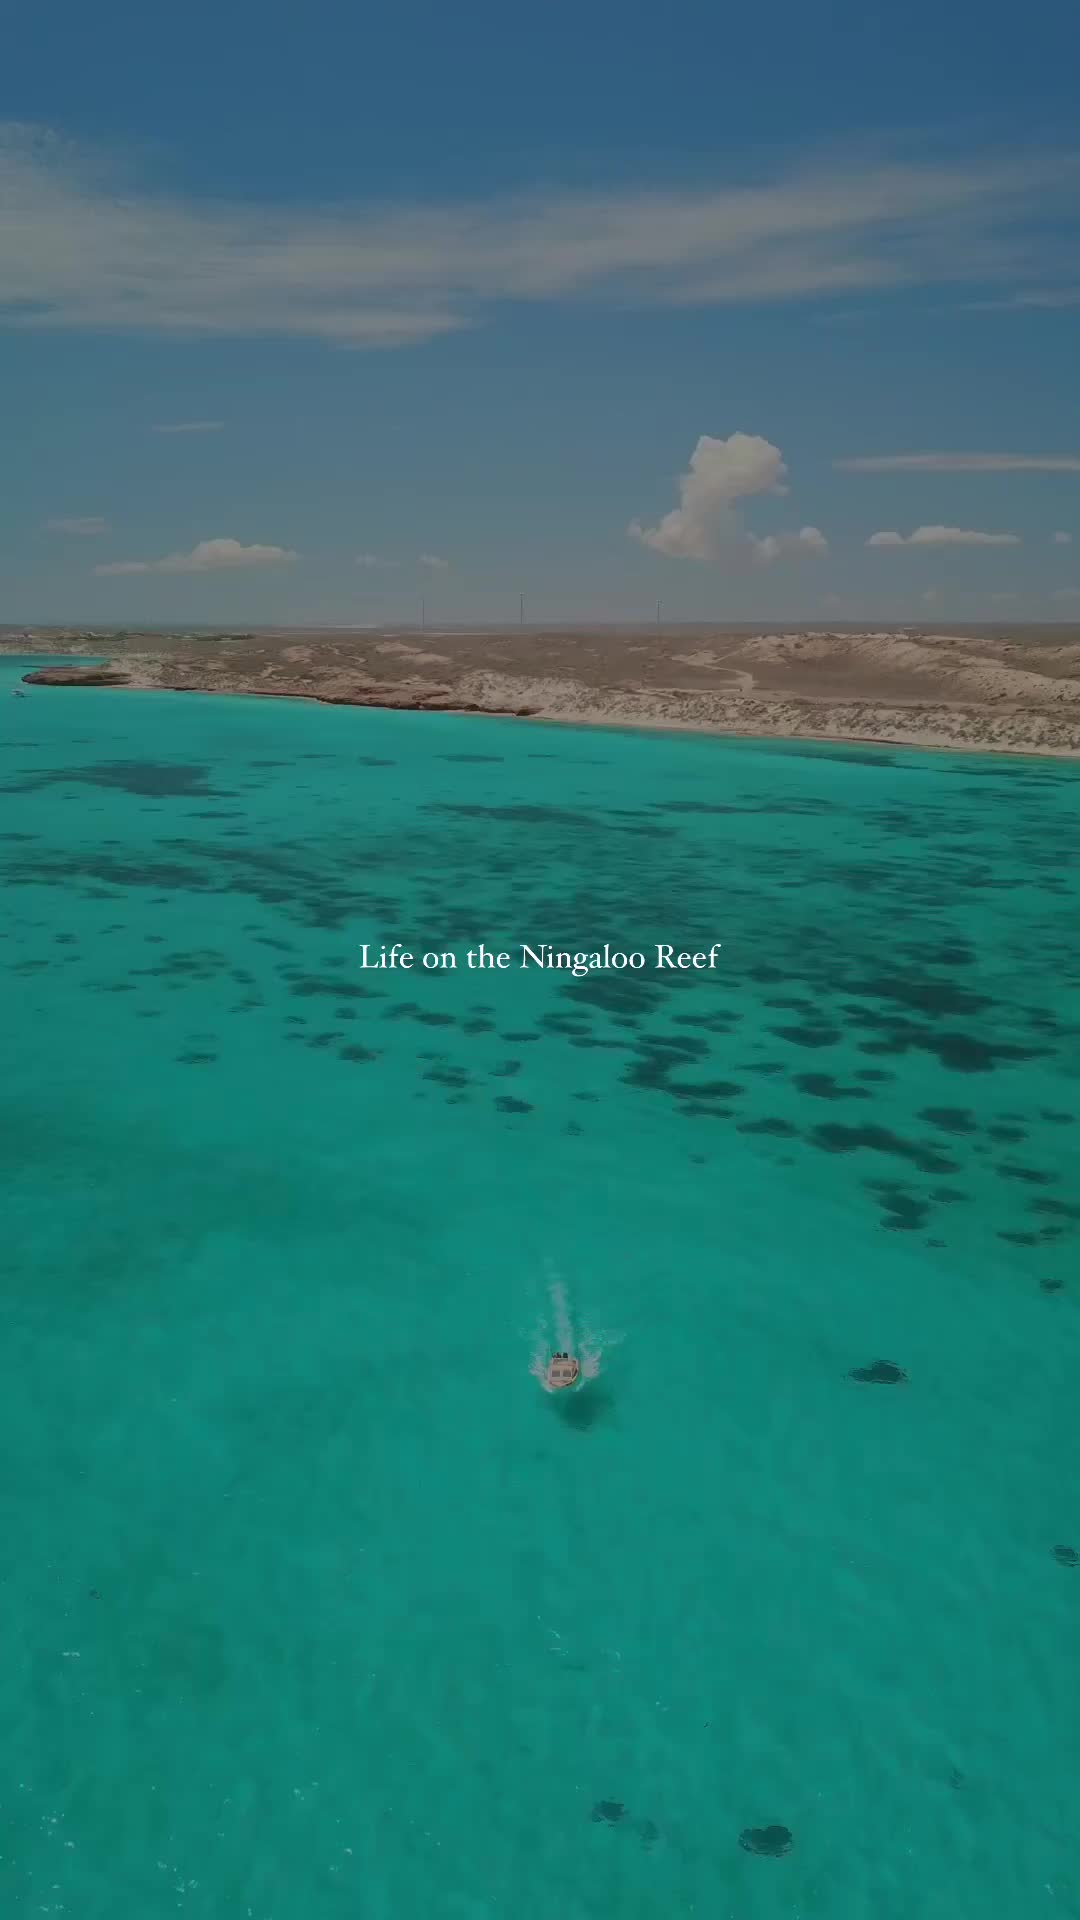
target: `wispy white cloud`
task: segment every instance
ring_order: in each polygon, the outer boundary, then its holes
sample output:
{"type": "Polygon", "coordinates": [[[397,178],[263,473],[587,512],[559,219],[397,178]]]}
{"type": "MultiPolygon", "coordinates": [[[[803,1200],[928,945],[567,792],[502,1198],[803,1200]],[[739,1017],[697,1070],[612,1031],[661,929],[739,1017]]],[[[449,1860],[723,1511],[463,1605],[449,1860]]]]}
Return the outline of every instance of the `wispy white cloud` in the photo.
{"type": "Polygon", "coordinates": [[[59,517],[51,518],[46,521],[46,528],[50,531],[79,536],[92,536],[104,534],[109,531],[109,524],[102,516],[85,516],[81,517],[59,517]]]}
{"type": "Polygon", "coordinates": [[[297,558],[296,552],[277,546],[253,544],[246,546],[232,538],[220,538],[200,542],[188,553],[176,553],[157,560],[145,561],[123,561],[100,564],[93,569],[96,575],[173,574],[199,574],[218,570],[256,567],[291,562],[297,558]]]}
{"type": "Polygon", "coordinates": [[[303,335],[359,347],[405,346],[475,323],[498,303],[585,299],[651,304],[719,305],[864,293],[923,284],[990,287],[1055,278],[1059,247],[1051,214],[1074,206],[1080,185],[1080,158],[1061,153],[914,158],[861,149],[825,163],[806,156],[771,178],[664,191],[560,192],[403,206],[220,200],[152,192],[140,177],[45,131],[10,126],[0,144],[0,198],[5,210],[2,321],[12,327],[162,333],[179,336],[303,335]]]}
{"type": "Polygon", "coordinates": [[[1029,455],[1009,453],[936,453],[863,456],[834,461],[834,467],[842,470],[865,472],[930,472],[947,473],[970,472],[1080,472],[1080,455],[1029,455]]]}
{"type": "Polygon", "coordinates": [[[636,519],[627,532],[642,544],[670,558],[710,561],[741,556],[765,565],[793,553],[826,553],[828,544],[819,529],[809,525],[796,532],[760,537],[743,530],[736,514],[736,503],[761,494],[785,494],[787,470],[779,448],[760,436],[734,432],[727,440],[702,434],[692,454],[688,471],[679,478],[680,505],[670,510],[656,525],[646,526],[636,519]]]}
{"type": "Polygon", "coordinates": [[[398,560],[382,556],[372,552],[365,552],[356,556],[356,565],[366,569],[396,568],[400,564],[398,560]]]}
{"type": "Polygon", "coordinates": [[[1021,544],[1021,536],[1008,532],[996,533],[939,525],[925,525],[917,528],[907,537],[895,531],[879,531],[871,535],[865,543],[868,548],[889,549],[912,547],[1011,547],[1021,544]]]}
{"type": "Polygon", "coordinates": [[[1068,531],[1056,531],[1052,537],[1052,543],[1061,546],[1071,545],[1073,537],[1068,531]]]}
{"type": "Polygon", "coordinates": [[[431,570],[446,570],[450,563],[443,557],[433,553],[422,553],[419,557],[420,565],[431,570]]]}
{"type": "Polygon", "coordinates": [[[225,423],[220,420],[196,420],[183,422],[154,424],[152,431],[164,435],[186,434],[200,434],[221,431],[225,423]]]}
{"type": "Polygon", "coordinates": [[[1030,312],[1037,310],[1062,310],[1080,306],[1080,289],[1072,287],[1023,290],[998,299],[982,300],[963,303],[966,311],[1030,312]]]}

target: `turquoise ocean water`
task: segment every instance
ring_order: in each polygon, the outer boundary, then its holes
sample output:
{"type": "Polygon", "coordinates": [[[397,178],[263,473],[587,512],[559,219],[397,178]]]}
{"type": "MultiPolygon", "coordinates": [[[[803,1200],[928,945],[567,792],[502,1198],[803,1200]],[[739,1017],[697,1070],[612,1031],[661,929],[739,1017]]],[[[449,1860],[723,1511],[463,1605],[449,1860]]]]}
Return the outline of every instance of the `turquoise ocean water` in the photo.
{"type": "Polygon", "coordinates": [[[1080,770],[1067,765],[664,737],[201,697],[53,690],[2,698],[23,668],[0,664],[4,1196],[0,1722],[0,1912],[99,1919],[664,1920],[1018,1920],[1079,1915],[1080,1597],[1080,1535],[1078,1180],[1080,770]],[[723,947],[720,969],[697,977],[468,972],[462,956],[474,943],[723,947]],[[576,1395],[544,1396],[528,1369],[561,1300],[604,1352],[601,1376],[576,1395]],[[360,942],[458,952],[457,972],[362,973],[360,942]]]}

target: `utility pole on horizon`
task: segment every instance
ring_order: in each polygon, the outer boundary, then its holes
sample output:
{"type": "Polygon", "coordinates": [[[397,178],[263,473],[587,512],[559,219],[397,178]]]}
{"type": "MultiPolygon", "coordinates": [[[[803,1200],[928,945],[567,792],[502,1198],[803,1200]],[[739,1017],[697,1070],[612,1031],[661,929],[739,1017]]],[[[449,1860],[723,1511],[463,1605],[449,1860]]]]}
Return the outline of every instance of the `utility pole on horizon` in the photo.
{"type": "Polygon", "coordinates": [[[524,626],[525,611],[524,593],[519,594],[519,625],[524,626]]]}

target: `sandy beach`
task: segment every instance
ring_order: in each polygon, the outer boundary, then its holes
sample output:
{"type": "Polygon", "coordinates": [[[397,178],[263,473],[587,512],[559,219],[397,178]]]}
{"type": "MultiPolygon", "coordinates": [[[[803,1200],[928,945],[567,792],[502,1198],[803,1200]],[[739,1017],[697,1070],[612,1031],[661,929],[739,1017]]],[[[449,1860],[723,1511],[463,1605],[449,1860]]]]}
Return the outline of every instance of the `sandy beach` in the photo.
{"type": "MultiPolygon", "coordinates": [[[[0,634],[0,653],[85,654],[106,662],[112,685],[311,699],[337,704],[518,715],[571,723],[685,729],[767,737],[832,739],[986,752],[1080,756],[1080,628],[1045,626],[988,629],[733,629],[712,627],[443,630],[290,631],[178,634],[5,629],[0,634]]],[[[42,668],[42,680],[70,684],[79,670],[42,668]]]]}

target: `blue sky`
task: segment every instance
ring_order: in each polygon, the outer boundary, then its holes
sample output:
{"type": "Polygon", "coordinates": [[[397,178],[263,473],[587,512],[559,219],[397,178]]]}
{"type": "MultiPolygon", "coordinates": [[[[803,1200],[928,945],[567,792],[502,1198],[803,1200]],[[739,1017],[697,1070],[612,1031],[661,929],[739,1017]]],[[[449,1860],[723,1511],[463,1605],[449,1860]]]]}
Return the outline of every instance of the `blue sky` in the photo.
{"type": "Polygon", "coordinates": [[[1080,618],[1080,141],[1075,108],[1080,22],[1075,0],[882,7],[841,0],[826,14],[790,0],[736,14],[715,4],[422,4],[188,4],[180,14],[117,0],[55,4],[22,11],[6,33],[0,168],[0,368],[5,454],[0,473],[0,621],[357,623],[415,619],[423,595],[429,622],[516,617],[519,591],[535,619],[649,618],[761,619],[951,620],[1080,618]]]}

